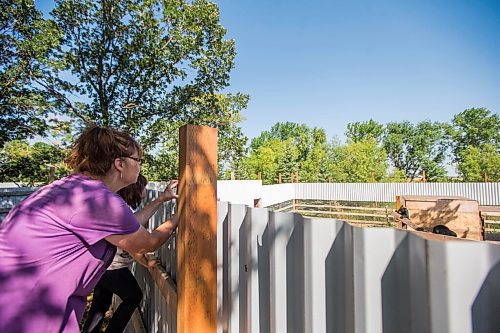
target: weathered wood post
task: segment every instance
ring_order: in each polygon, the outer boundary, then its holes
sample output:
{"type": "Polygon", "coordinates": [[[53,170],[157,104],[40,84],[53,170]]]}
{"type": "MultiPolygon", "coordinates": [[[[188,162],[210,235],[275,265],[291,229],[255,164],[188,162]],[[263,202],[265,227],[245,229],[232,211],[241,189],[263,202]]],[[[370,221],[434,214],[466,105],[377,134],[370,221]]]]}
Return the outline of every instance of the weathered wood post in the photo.
{"type": "Polygon", "coordinates": [[[233,171],[232,170],[230,174],[231,180],[235,180],[235,172],[233,171]]]}
{"type": "Polygon", "coordinates": [[[52,183],[55,179],[55,166],[51,165],[49,165],[49,181],[47,182],[52,183]]]}
{"type": "Polygon", "coordinates": [[[484,172],[483,177],[484,182],[488,182],[488,176],[487,172],[484,172]]]}
{"type": "Polygon", "coordinates": [[[179,190],[178,209],[179,225],[178,229],[177,282],[178,303],[177,308],[177,333],[215,333],[217,329],[217,195],[216,191],[217,177],[217,129],[203,126],[186,125],[180,128],[179,137],[180,148],[179,159],[179,190]]]}
{"type": "Polygon", "coordinates": [[[296,171],[295,178],[296,183],[300,182],[299,181],[299,175],[298,171],[296,171]]]}
{"type": "Polygon", "coordinates": [[[422,182],[424,182],[425,184],[426,180],[426,173],[425,168],[422,172],[422,182]]]}
{"type": "Polygon", "coordinates": [[[257,175],[257,179],[260,180],[262,179],[262,175],[260,170],[257,175]]]}
{"type": "Polygon", "coordinates": [[[295,182],[294,181],[294,173],[292,170],[291,175],[291,183],[295,182]]]}
{"type": "Polygon", "coordinates": [[[283,174],[279,173],[278,182],[278,184],[281,184],[282,182],[282,175],[283,174]]]}

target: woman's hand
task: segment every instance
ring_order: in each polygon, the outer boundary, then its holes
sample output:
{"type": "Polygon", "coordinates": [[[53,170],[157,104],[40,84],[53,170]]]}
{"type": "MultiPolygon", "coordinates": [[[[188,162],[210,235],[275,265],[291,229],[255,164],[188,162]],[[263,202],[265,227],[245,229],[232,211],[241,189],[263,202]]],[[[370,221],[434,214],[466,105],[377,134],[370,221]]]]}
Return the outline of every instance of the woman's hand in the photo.
{"type": "Polygon", "coordinates": [[[130,254],[136,262],[140,264],[146,268],[151,269],[149,268],[154,268],[157,262],[156,258],[152,255],[148,253],[144,254],[136,253],[130,253],[130,254]]]}
{"type": "Polygon", "coordinates": [[[164,202],[174,199],[178,199],[178,195],[174,193],[173,189],[177,188],[178,184],[178,180],[171,180],[168,184],[165,190],[160,196],[161,201],[164,202]]]}

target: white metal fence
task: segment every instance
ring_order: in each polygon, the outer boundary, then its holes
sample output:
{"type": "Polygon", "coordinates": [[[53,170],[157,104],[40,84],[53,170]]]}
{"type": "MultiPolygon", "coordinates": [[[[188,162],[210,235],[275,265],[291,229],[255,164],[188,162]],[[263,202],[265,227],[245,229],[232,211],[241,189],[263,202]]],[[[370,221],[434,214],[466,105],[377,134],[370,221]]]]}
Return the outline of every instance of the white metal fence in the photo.
{"type": "Polygon", "coordinates": [[[437,196],[460,196],[479,201],[479,205],[500,205],[500,183],[494,183],[297,183],[295,189],[295,199],[334,200],[357,201],[394,202],[397,195],[414,195],[437,196]]]}
{"type": "Polygon", "coordinates": [[[322,200],[388,202],[394,202],[397,195],[457,196],[461,196],[478,201],[480,205],[493,205],[500,206],[500,183],[369,183],[293,183],[270,185],[262,185],[260,180],[252,181],[218,181],[218,196],[221,201],[225,201],[253,206],[255,199],[261,199],[262,206],[266,207],[290,200],[301,199],[322,200]]]}
{"type": "Polygon", "coordinates": [[[500,324],[500,246],[492,243],[460,240],[442,241],[428,240],[407,231],[385,228],[358,228],[338,220],[304,218],[298,214],[283,213],[222,202],[219,206],[219,223],[218,234],[220,238],[219,259],[219,331],[228,333],[243,332],[326,332],[388,332],[498,332],[500,324]]]}

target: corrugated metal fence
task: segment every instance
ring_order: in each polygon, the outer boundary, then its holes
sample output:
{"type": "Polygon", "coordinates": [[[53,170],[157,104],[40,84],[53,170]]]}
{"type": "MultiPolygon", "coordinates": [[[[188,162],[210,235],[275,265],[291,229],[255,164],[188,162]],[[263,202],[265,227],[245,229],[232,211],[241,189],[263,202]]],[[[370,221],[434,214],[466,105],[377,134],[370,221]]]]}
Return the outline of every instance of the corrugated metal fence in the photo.
{"type": "Polygon", "coordinates": [[[498,332],[500,323],[500,246],[492,243],[459,240],[443,241],[425,239],[413,233],[389,228],[358,228],[338,220],[304,218],[297,214],[272,212],[268,210],[219,202],[219,229],[224,247],[219,260],[221,283],[219,294],[220,331],[229,333],[244,332],[322,332],[382,332],[386,333],[407,332],[498,332]]]}
{"type": "Polygon", "coordinates": [[[295,183],[268,185],[262,185],[261,181],[237,181],[218,181],[218,196],[221,201],[225,201],[253,206],[255,199],[261,199],[262,207],[267,207],[290,200],[297,199],[310,200],[390,202],[394,202],[397,195],[457,196],[464,197],[478,201],[480,205],[493,205],[500,206],[500,183],[369,183],[295,183]]]}
{"type": "Polygon", "coordinates": [[[500,205],[500,183],[494,183],[299,183],[295,185],[295,199],[330,200],[357,201],[394,202],[397,195],[414,195],[437,196],[460,196],[476,200],[482,205],[500,205]]]}

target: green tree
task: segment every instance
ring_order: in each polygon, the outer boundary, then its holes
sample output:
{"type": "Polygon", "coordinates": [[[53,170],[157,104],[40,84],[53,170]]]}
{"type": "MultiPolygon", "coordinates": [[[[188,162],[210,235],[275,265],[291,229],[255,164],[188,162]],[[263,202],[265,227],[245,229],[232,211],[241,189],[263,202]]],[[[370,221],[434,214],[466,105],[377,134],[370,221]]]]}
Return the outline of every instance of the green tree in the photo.
{"type": "Polygon", "coordinates": [[[444,163],[448,146],[448,138],[445,124],[436,122],[424,121],[414,125],[407,121],[402,122],[394,122],[386,124],[386,130],[383,139],[383,146],[393,166],[404,172],[407,179],[412,180],[422,175],[425,169],[427,180],[432,181],[440,181],[446,179],[446,171],[444,167],[444,163]]]}
{"type": "Polygon", "coordinates": [[[486,144],[493,145],[498,150],[500,146],[500,116],[497,114],[493,114],[488,110],[484,108],[470,108],[454,116],[451,125],[450,131],[453,142],[454,161],[460,163],[461,163],[468,154],[463,152],[468,150],[469,147],[474,147],[479,149],[482,145],[486,144]]]}
{"type": "Polygon", "coordinates": [[[49,177],[49,170],[50,166],[55,167],[55,177],[59,178],[70,173],[69,169],[63,161],[66,157],[68,153],[68,148],[48,144],[43,142],[37,142],[31,145],[26,140],[13,140],[6,143],[0,151],[0,182],[14,182],[30,186],[48,183],[49,177]]]}
{"type": "Polygon", "coordinates": [[[500,152],[498,148],[488,142],[478,147],[471,145],[461,151],[460,152],[460,161],[458,168],[459,173],[464,181],[471,182],[480,182],[484,180],[484,174],[487,174],[489,181],[497,182],[500,181],[500,152]]]}
{"type": "Polygon", "coordinates": [[[384,126],[378,123],[371,119],[366,122],[355,122],[347,124],[347,130],[345,134],[348,139],[354,142],[358,142],[372,138],[376,140],[377,143],[380,143],[382,136],[384,132],[384,126]]]}
{"type": "Polygon", "coordinates": [[[328,151],[327,152],[326,166],[328,179],[335,183],[340,183],[347,182],[348,174],[344,168],[345,163],[344,165],[343,161],[347,158],[347,153],[346,146],[340,143],[339,139],[335,139],[330,142],[328,151]]]}
{"type": "Polygon", "coordinates": [[[246,152],[245,146],[248,141],[237,124],[243,120],[238,110],[246,107],[249,96],[241,94],[217,94],[215,102],[211,101],[207,102],[203,97],[197,98],[190,108],[202,109],[206,108],[208,102],[214,108],[221,110],[218,115],[210,113],[204,113],[191,110],[192,118],[184,121],[172,122],[164,119],[156,122],[154,130],[158,135],[145,142],[148,147],[156,147],[146,154],[146,162],[143,168],[143,172],[150,180],[161,180],[178,178],[178,154],[179,150],[178,133],[179,128],[187,123],[214,127],[218,128],[218,170],[220,179],[228,178],[231,170],[241,171],[242,160],[246,152]]]}
{"type": "Polygon", "coordinates": [[[52,124],[50,120],[57,122],[56,118],[49,117],[58,98],[45,87],[56,86],[61,83],[53,74],[58,68],[51,65],[51,57],[59,45],[61,34],[52,20],[44,20],[41,13],[36,9],[33,0],[2,0],[0,15],[0,141],[0,148],[7,141],[16,139],[31,138],[37,135],[45,135],[52,124]]]}
{"type": "Polygon", "coordinates": [[[163,1],[119,0],[94,1],[88,0],[57,0],[52,15],[64,34],[63,47],[60,57],[68,70],[77,78],[74,92],[82,96],[70,106],[74,116],[85,122],[91,121],[98,124],[123,129],[140,138],[147,150],[159,134],[158,122],[165,121],[181,123],[210,114],[223,117],[223,110],[218,109],[218,93],[229,84],[229,71],[234,67],[234,40],[224,40],[226,31],[219,22],[219,11],[217,5],[207,0],[167,0],[163,1]],[[206,108],[197,107],[200,97],[206,108]]]}
{"type": "Polygon", "coordinates": [[[346,176],[345,182],[370,182],[374,181],[379,182],[385,179],[387,171],[387,156],[383,148],[379,147],[374,138],[370,138],[363,141],[354,142],[350,142],[344,147],[345,151],[342,155],[344,158],[340,160],[340,167],[346,176]]]}
{"type": "Polygon", "coordinates": [[[251,179],[257,179],[257,175],[260,171],[261,173],[263,184],[272,184],[277,182],[278,172],[280,162],[286,161],[286,156],[289,152],[291,140],[282,141],[276,138],[271,138],[257,148],[253,150],[249,157],[244,160],[245,168],[251,179]]]}
{"type": "Polygon", "coordinates": [[[278,122],[268,131],[262,132],[260,136],[252,140],[250,146],[250,157],[262,147],[269,147],[269,141],[277,149],[287,149],[288,155],[278,154],[279,158],[276,162],[277,168],[273,177],[277,183],[279,173],[282,173],[282,181],[288,181],[291,172],[299,171],[299,180],[308,182],[317,181],[324,181],[328,180],[326,162],[329,148],[327,142],[325,130],[318,128],[310,128],[306,125],[289,122],[282,123],[278,122]],[[286,143],[286,148],[278,147],[277,142],[282,142],[286,143]]]}
{"type": "Polygon", "coordinates": [[[305,160],[301,164],[300,170],[301,170],[302,177],[301,181],[308,182],[324,182],[328,181],[327,159],[329,147],[327,143],[326,134],[323,129],[314,128],[312,131],[312,136],[313,142],[305,160]]]}

